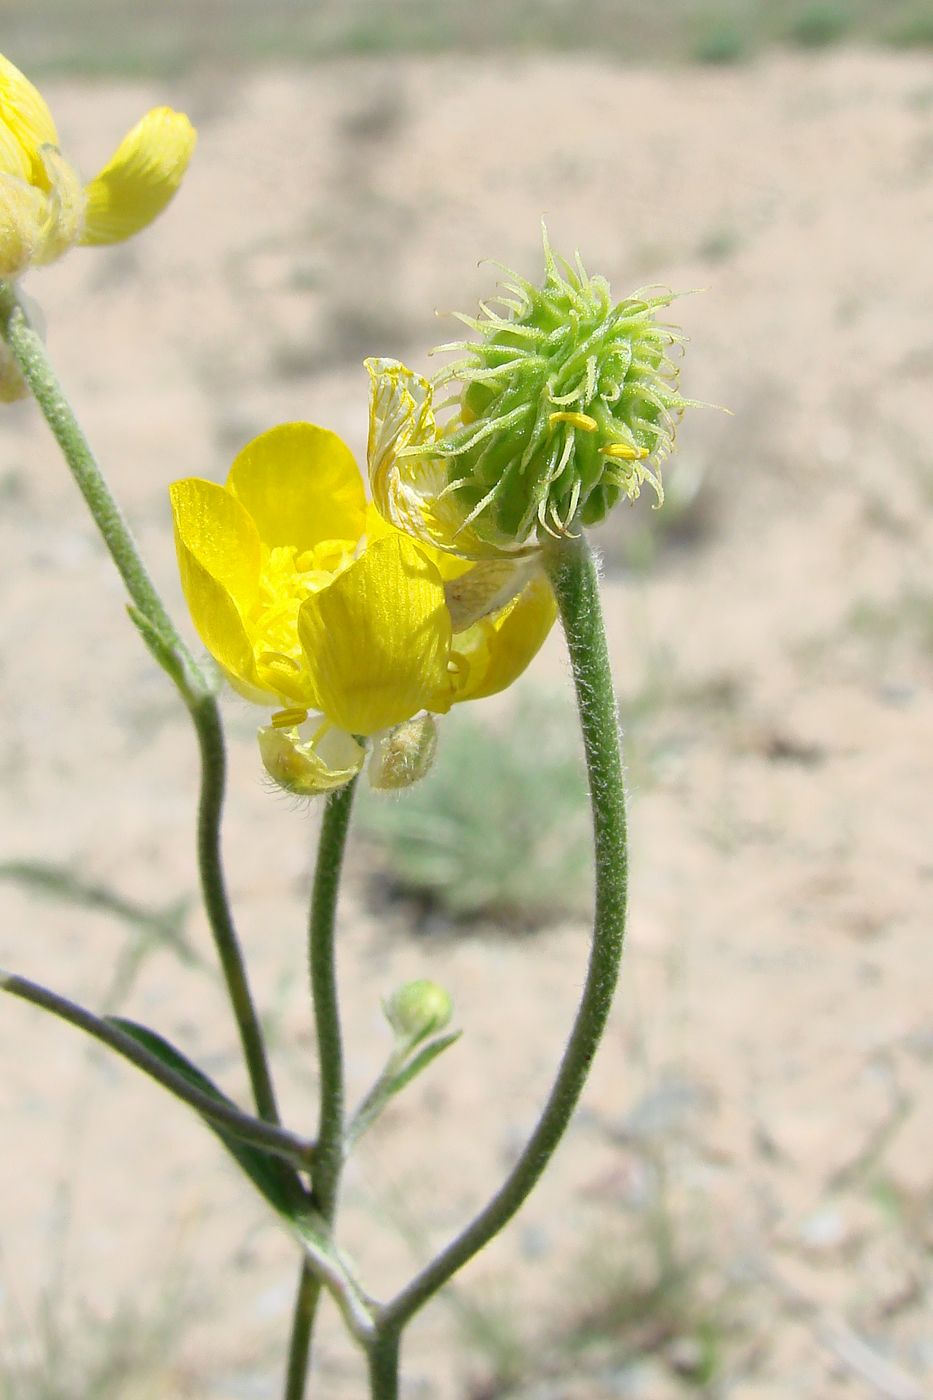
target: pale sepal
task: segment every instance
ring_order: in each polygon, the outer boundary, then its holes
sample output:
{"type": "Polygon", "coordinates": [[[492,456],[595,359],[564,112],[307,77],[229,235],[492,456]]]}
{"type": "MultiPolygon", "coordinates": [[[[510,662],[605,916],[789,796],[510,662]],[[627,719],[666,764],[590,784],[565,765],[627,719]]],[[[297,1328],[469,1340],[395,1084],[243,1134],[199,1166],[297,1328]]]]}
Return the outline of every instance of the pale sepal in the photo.
{"type": "Polygon", "coordinates": [[[76,171],[55,147],[45,146],[38,153],[44,173],[43,184],[46,188],[39,240],[33,261],[37,265],[52,263],[79,242],[84,224],[85,208],[85,193],[76,171]]]}
{"type": "Polygon", "coordinates": [[[367,770],[370,786],[377,791],[396,791],[406,788],[425,777],[433,764],[437,747],[437,729],[433,714],[423,713],[393,728],[375,736],[367,770]]]}
{"type": "Polygon", "coordinates": [[[0,278],[14,278],[26,271],[36,256],[41,241],[45,202],[43,193],[17,176],[0,170],[0,278]]]}
{"type": "Polygon", "coordinates": [[[365,758],[365,749],[347,732],[330,727],[321,733],[324,722],[320,716],[313,716],[300,725],[289,728],[280,728],[273,724],[259,728],[258,737],[261,758],[268,774],[277,785],[295,796],[310,797],[328,793],[346,786],[362,768],[365,758]]]}

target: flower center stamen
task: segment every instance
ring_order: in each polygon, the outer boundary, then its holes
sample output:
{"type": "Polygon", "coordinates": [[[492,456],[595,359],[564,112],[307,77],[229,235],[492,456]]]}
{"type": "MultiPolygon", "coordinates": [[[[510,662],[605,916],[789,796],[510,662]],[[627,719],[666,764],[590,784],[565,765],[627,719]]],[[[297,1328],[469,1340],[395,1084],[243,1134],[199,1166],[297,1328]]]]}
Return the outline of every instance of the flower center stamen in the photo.
{"type": "Polygon", "coordinates": [[[586,413],[575,411],[558,411],[550,414],[548,418],[549,428],[552,432],[557,423],[566,422],[583,431],[590,433],[597,431],[599,426],[596,420],[586,413]]]}
{"type": "Polygon", "coordinates": [[[289,707],[276,712],[271,717],[271,725],[277,729],[287,729],[297,727],[308,719],[308,710],[298,707],[289,707]]]}

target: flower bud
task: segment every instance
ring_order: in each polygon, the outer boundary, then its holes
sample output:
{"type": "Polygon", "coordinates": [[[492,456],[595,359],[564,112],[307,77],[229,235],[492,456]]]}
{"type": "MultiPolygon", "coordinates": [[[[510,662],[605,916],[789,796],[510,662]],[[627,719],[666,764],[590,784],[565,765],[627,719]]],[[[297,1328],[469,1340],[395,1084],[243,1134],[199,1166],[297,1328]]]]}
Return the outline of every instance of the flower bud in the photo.
{"type": "Polygon", "coordinates": [[[449,1024],[453,1013],[453,1005],[449,994],[437,983],[423,978],[405,984],[395,991],[385,1003],[383,1009],[389,1023],[398,1040],[413,1045],[442,1030],[449,1024]]]}
{"type": "Polygon", "coordinates": [[[481,317],[460,317],[480,338],[441,347],[466,353],[438,376],[437,384],[460,384],[460,416],[433,448],[446,462],[448,492],[477,533],[495,547],[524,540],[533,529],[561,536],[600,521],[623,494],[633,500],[646,480],[662,500],[658,466],[673,446],[677,420],[688,402],[677,390],[678,368],[667,352],[684,339],[679,331],[656,318],[675,296],[663,288],[614,302],[606,279],[588,275],[579,259],[558,265],[545,238],[545,280],[539,288],[510,272],[505,280],[501,315],[484,302],[481,317]]]}
{"type": "Polygon", "coordinates": [[[368,773],[370,784],[374,789],[385,791],[402,789],[418,781],[426,775],[433,763],[437,745],[437,732],[433,715],[425,712],[385,732],[376,739],[369,762],[368,773]]]}

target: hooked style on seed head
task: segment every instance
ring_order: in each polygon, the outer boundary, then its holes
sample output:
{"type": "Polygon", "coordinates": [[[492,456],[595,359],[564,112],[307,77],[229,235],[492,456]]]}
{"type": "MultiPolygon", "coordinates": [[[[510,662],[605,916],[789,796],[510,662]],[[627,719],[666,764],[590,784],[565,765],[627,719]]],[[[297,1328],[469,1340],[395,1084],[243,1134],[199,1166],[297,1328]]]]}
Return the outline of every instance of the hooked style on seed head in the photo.
{"type": "Polygon", "coordinates": [[[506,268],[500,294],[480,303],[480,315],[454,314],[478,337],[437,347],[460,356],[435,377],[434,386],[454,385],[458,413],[436,442],[405,448],[406,455],[437,455],[446,461],[449,492],[458,500],[466,523],[494,544],[525,540],[533,531],[562,537],[599,522],[623,495],[634,501],[645,481],[663,501],[659,467],[673,447],[677,422],[684,408],[692,404],[677,391],[679,368],[669,353],[685,341],[681,331],[657,318],[676,296],[669,289],[651,289],[614,302],[607,279],[588,275],[578,253],[572,262],[554,256],[544,230],[544,283],[538,287],[506,268]]]}

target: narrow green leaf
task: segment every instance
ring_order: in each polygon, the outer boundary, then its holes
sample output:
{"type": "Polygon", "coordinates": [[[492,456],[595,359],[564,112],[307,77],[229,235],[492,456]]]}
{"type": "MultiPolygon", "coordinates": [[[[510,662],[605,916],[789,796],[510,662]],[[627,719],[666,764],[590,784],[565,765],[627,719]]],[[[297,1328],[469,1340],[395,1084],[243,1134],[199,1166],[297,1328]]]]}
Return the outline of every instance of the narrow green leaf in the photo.
{"type": "MultiPolygon", "coordinates": [[[[242,1141],[203,1118],[206,1125],[219,1139],[254,1185],[275,1210],[291,1219],[307,1208],[307,1198],[297,1173],[285,1162],[253,1145],[242,1141]]],[[[147,1027],[121,1016],[110,1016],[105,1019],[131,1037],[194,1086],[215,1099],[231,1107],[236,1107],[232,1100],[207,1076],[161,1035],[147,1027]]]]}
{"type": "Polygon", "coordinates": [[[394,1095],[401,1091],[435,1059],[445,1050],[456,1042],[461,1037],[462,1031],[455,1031],[430,1042],[421,1049],[393,1078],[386,1087],[386,1097],[394,1095]]]}

